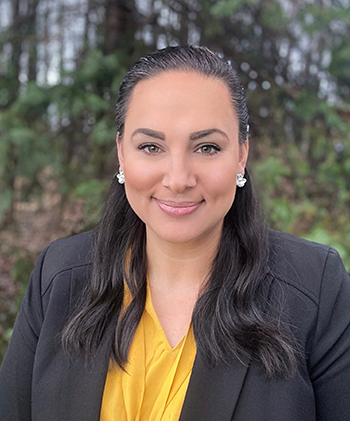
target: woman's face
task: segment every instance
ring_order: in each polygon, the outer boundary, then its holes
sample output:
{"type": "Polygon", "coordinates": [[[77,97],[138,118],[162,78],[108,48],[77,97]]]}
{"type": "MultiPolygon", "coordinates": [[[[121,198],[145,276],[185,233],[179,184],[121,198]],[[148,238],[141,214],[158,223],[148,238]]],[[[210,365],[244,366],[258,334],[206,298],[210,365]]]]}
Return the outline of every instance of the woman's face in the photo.
{"type": "Polygon", "coordinates": [[[232,105],[228,89],[222,81],[205,77],[196,73],[180,71],[169,71],[150,79],[141,81],[137,84],[132,95],[125,122],[124,136],[121,142],[117,141],[120,166],[125,174],[125,187],[128,200],[134,211],[145,224],[148,237],[172,243],[191,243],[202,242],[221,234],[224,218],[235,198],[237,173],[244,172],[248,151],[248,143],[239,146],[238,137],[238,121],[232,105]]]}

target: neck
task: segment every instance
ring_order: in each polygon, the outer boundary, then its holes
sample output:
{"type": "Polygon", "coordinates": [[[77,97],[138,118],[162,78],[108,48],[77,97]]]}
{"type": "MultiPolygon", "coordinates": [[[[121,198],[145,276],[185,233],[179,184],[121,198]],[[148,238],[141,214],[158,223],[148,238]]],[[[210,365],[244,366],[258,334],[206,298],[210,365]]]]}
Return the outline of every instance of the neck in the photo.
{"type": "Polygon", "coordinates": [[[218,249],[221,236],[221,229],[211,233],[205,238],[189,243],[170,243],[158,238],[151,232],[147,231],[147,241],[146,246],[148,270],[148,276],[151,288],[170,290],[174,290],[192,289],[198,292],[210,270],[218,249]]]}

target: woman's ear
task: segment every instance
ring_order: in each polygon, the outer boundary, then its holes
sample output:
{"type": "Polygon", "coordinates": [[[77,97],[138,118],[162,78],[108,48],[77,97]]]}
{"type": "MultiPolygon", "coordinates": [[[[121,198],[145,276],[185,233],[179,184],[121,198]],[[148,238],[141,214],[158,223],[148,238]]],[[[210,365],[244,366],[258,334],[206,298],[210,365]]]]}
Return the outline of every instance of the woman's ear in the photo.
{"type": "Polygon", "coordinates": [[[244,144],[240,144],[239,147],[240,148],[239,153],[239,170],[243,175],[245,170],[248,158],[249,150],[249,142],[248,138],[247,138],[244,144]]]}
{"type": "Polygon", "coordinates": [[[119,132],[117,132],[116,141],[117,147],[118,159],[120,167],[120,170],[124,171],[124,161],[122,147],[122,143],[120,137],[119,132]]]}

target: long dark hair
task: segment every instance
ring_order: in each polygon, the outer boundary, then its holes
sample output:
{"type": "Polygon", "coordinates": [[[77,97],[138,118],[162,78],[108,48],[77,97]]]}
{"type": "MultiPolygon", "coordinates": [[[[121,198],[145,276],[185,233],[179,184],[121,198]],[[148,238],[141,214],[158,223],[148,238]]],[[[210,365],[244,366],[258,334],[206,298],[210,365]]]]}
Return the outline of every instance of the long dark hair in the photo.
{"type": "MultiPolygon", "coordinates": [[[[262,363],[269,377],[288,377],[295,371],[297,362],[292,337],[281,325],[279,318],[271,315],[266,306],[269,291],[268,272],[268,231],[254,195],[249,174],[245,173],[248,181],[244,187],[237,190],[234,202],[224,219],[222,236],[214,262],[203,287],[203,291],[195,306],[192,319],[198,354],[210,367],[229,363],[235,357],[253,356],[262,363]]],[[[66,326],[62,334],[63,346],[68,354],[82,353],[88,361],[92,359],[106,331],[113,333],[112,357],[121,368],[125,365],[132,340],[143,313],[146,299],[146,279],[147,273],[145,225],[134,212],[128,203],[123,186],[113,179],[110,187],[109,195],[102,218],[94,233],[93,264],[92,273],[77,310],[66,326]],[[124,281],[130,290],[132,299],[127,308],[123,310],[124,281]]],[[[228,87],[239,124],[239,143],[244,144],[248,134],[248,113],[243,88],[237,75],[231,65],[205,47],[183,46],[165,48],[140,59],[126,75],[121,85],[116,107],[116,121],[120,139],[123,138],[125,118],[134,88],[139,81],[170,70],[179,70],[193,72],[223,81],[228,87]]]]}

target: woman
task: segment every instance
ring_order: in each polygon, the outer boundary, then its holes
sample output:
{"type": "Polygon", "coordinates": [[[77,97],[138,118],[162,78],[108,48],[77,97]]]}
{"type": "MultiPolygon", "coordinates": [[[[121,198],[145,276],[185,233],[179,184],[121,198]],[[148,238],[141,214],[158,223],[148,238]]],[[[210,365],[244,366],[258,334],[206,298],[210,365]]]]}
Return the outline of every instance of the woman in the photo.
{"type": "Polygon", "coordinates": [[[109,198],[101,222],[93,235],[86,233],[53,242],[41,254],[34,270],[0,374],[0,414],[2,420],[56,421],[61,420],[107,421],[112,420],[248,421],[350,420],[350,281],[337,253],[330,248],[266,229],[254,198],[250,180],[245,168],[248,154],[248,116],[243,89],[233,68],[204,47],[185,46],[166,48],[141,59],[126,76],[121,86],[117,104],[117,143],[120,171],[111,186],[109,198]]]}

